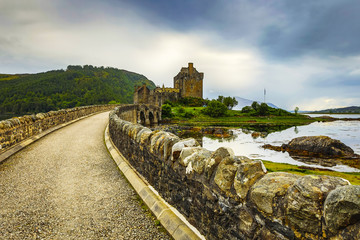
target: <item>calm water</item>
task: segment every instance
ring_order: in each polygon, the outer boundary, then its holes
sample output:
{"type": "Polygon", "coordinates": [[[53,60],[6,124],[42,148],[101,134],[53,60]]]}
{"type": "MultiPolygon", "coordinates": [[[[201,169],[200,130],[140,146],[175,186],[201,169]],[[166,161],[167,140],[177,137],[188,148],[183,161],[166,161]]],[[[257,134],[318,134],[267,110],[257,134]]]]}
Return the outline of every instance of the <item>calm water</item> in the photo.
{"type": "Polygon", "coordinates": [[[251,135],[252,131],[250,131],[239,129],[233,129],[234,138],[228,139],[212,139],[207,137],[203,137],[203,147],[211,150],[215,150],[220,147],[229,147],[233,149],[236,155],[245,156],[254,159],[261,159],[276,162],[294,164],[292,165],[306,166],[330,169],[332,170],[346,172],[360,172],[360,170],[343,165],[338,165],[332,166],[328,164],[321,165],[302,162],[290,157],[288,153],[277,152],[272,150],[264,149],[261,146],[265,144],[269,144],[279,146],[284,143],[288,143],[292,138],[303,136],[313,136],[324,135],[341,141],[353,149],[355,153],[360,154],[360,121],[335,121],[333,122],[316,122],[309,125],[289,128],[280,132],[272,133],[264,137],[253,138],[251,135]]]}

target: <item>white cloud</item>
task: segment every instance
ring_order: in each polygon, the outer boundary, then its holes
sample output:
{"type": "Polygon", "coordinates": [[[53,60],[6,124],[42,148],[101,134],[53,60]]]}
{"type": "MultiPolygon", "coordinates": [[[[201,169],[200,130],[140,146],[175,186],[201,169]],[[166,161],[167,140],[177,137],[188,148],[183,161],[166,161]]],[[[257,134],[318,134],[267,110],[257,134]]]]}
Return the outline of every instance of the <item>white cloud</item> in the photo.
{"type": "Polygon", "coordinates": [[[97,66],[111,66],[143,74],[159,85],[172,86],[174,77],[182,67],[192,61],[199,72],[204,72],[204,97],[214,98],[219,95],[244,97],[256,100],[262,100],[263,89],[267,88],[267,99],[282,108],[293,109],[296,105],[301,109],[312,110],[338,106],[359,105],[360,99],[349,95],[360,90],[340,85],[316,85],[320,79],[324,82],[340,73],[356,76],[360,74],[358,67],[360,63],[360,57],[332,57],[327,59],[311,56],[307,56],[286,61],[276,61],[266,58],[250,43],[239,42],[237,46],[224,44],[222,37],[213,32],[199,31],[194,30],[185,32],[176,31],[163,26],[150,23],[129,8],[117,9],[116,14],[109,14],[109,6],[98,4],[90,17],[86,8],[91,8],[93,3],[83,6],[83,10],[78,16],[74,15],[77,11],[73,10],[68,14],[59,14],[58,8],[43,0],[23,1],[25,5],[18,4],[9,0],[0,2],[0,31],[8,33],[0,37],[0,72],[6,73],[25,72],[36,72],[64,68],[70,64],[91,64],[97,66]]]}

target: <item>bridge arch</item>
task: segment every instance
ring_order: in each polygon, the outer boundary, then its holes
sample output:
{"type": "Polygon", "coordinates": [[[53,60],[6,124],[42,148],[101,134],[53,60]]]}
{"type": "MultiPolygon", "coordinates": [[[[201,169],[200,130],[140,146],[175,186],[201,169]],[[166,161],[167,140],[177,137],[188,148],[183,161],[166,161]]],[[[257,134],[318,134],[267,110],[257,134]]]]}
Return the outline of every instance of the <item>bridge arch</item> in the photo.
{"type": "Polygon", "coordinates": [[[143,125],[148,126],[155,124],[158,124],[161,120],[161,108],[157,106],[142,104],[131,104],[127,105],[124,105],[120,106],[117,110],[117,115],[124,120],[143,125]]]}

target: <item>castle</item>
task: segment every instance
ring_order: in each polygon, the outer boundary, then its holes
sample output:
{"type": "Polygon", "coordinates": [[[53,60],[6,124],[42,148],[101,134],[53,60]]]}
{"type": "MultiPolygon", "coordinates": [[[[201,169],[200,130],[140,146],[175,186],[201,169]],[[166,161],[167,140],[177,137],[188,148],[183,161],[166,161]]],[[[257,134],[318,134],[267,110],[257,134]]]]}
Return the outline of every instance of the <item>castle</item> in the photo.
{"type": "Polygon", "coordinates": [[[193,63],[188,63],[188,67],[182,67],[180,71],[174,78],[174,88],[170,88],[160,87],[151,90],[145,85],[139,87],[135,87],[134,98],[134,104],[140,104],[138,103],[160,106],[167,100],[172,101],[176,101],[181,98],[188,97],[192,97],[203,98],[203,80],[204,74],[199,72],[193,67],[193,63]]]}

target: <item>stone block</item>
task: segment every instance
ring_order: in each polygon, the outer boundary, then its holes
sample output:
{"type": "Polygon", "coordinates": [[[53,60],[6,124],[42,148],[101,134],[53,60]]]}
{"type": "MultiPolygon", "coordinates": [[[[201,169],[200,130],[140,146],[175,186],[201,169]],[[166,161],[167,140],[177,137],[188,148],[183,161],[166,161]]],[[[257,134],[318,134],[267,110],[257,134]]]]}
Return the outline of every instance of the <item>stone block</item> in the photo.
{"type": "Polygon", "coordinates": [[[300,178],[289,188],[285,198],[286,219],[291,228],[305,236],[306,233],[310,233],[314,237],[321,234],[321,219],[323,215],[323,205],[326,197],[329,192],[334,189],[341,186],[348,185],[348,181],[341,178],[326,176],[307,175],[300,178]]]}
{"type": "Polygon", "coordinates": [[[163,140],[168,133],[163,131],[159,131],[157,132],[153,132],[155,133],[151,136],[150,143],[150,152],[154,154],[157,154],[159,146],[157,141],[159,140],[157,139],[163,140]]]}
{"type": "Polygon", "coordinates": [[[181,165],[186,166],[188,165],[189,161],[189,157],[196,152],[200,151],[202,148],[198,146],[199,147],[186,147],[182,148],[181,153],[180,151],[180,156],[179,160],[181,165]]]}
{"type": "MultiPolygon", "coordinates": [[[[192,154],[188,156],[183,160],[182,161],[185,167],[186,165],[186,174],[190,174],[193,171],[197,172],[199,174],[203,174],[206,162],[206,161],[211,155],[211,151],[208,150],[200,147],[198,147],[192,154]]],[[[187,148],[183,148],[183,152],[185,149],[187,148]]]]}
{"type": "Polygon", "coordinates": [[[200,238],[190,229],[185,225],[180,225],[176,230],[173,235],[172,235],[174,239],[179,240],[200,240],[200,238]]]}
{"type": "Polygon", "coordinates": [[[207,178],[210,179],[215,169],[222,160],[227,157],[234,157],[234,153],[232,149],[230,148],[221,147],[212,153],[211,157],[206,160],[205,167],[205,173],[207,178]]]}
{"type": "Polygon", "coordinates": [[[151,210],[157,218],[160,216],[163,211],[168,209],[167,205],[166,205],[162,202],[159,201],[155,203],[151,208],[151,210]]]}
{"type": "Polygon", "coordinates": [[[289,187],[291,187],[299,177],[298,175],[290,174],[288,173],[277,172],[273,173],[268,173],[253,185],[250,191],[250,200],[256,205],[257,209],[266,214],[267,215],[273,215],[273,208],[277,208],[280,207],[276,205],[277,201],[277,198],[283,197],[286,193],[289,187]]]}
{"type": "Polygon", "coordinates": [[[172,146],[172,161],[176,161],[179,157],[181,152],[184,147],[195,147],[200,145],[195,139],[191,138],[186,138],[188,139],[183,139],[179,141],[172,146]]]}
{"type": "Polygon", "coordinates": [[[173,235],[175,231],[179,226],[185,224],[169,209],[165,210],[164,210],[158,218],[162,224],[170,234],[171,235],[173,235]]]}
{"type": "Polygon", "coordinates": [[[229,193],[232,186],[233,186],[235,174],[237,170],[238,166],[237,165],[238,160],[234,157],[226,157],[221,161],[216,170],[214,181],[221,190],[228,194],[229,193]]]}
{"type": "Polygon", "coordinates": [[[163,150],[164,154],[163,157],[165,161],[171,156],[172,152],[172,148],[174,144],[180,141],[180,138],[176,136],[169,136],[169,137],[165,139],[163,146],[163,150]]]}
{"type": "MultiPolygon", "coordinates": [[[[324,217],[326,225],[326,229],[330,234],[334,234],[343,229],[353,224],[358,223],[360,224],[360,185],[348,185],[346,186],[342,186],[335,189],[330,192],[327,197],[324,204],[324,217]]],[[[360,236],[359,231],[356,236],[360,236]]],[[[360,228],[357,229],[360,231],[360,228]]]]}
{"type": "Polygon", "coordinates": [[[240,199],[245,200],[248,192],[255,182],[259,179],[266,174],[266,169],[261,160],[253,160],[247,159],[249,160],[242,160],[237,170],[234,181],[234,187],[237,194],[240,198],[240,199]]]}
{"type": "Polygon", "coordinates": [[[135,141],[138,143],[142,142],[141,141],[141,137],[142,133],[147,132],[151,133],[152,132],[149,128],[145,127],[143,127],[137,134],[135,141]]]}

